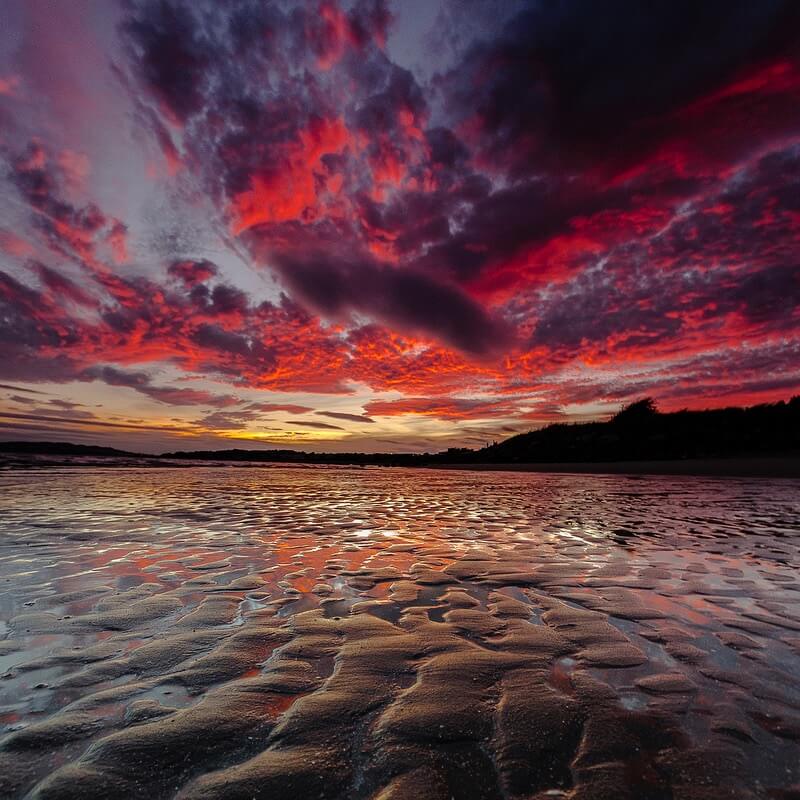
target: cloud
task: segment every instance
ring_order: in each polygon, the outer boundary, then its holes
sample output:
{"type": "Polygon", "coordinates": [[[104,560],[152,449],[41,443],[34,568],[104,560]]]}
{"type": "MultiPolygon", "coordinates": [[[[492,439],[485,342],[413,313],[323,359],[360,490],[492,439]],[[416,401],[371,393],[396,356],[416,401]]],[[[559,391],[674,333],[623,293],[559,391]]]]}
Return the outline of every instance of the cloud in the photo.
{"type": "Polygon", "coordinates": [[[129,35],[127,41],[135,51],[134,56],[138,63],[143,80],[159,101],[163,109],[180,122],[184,122],[190,115],[201,107],[205,72],[209,62],[209,51],[212,45],[201,33],[187,7],[176,3],[159,2],[149,4],[148,13],[132,17],[124,23],[123,30],[129,35]]]}
{"type": "Polygon", "coordinates": [[[28,241],[7,230],[0,229],[0,249],[7,254],[20,258],[33,255],[34,249],[28,241]]]}
{"type": "Polygon", "coordinates": [[[481,356],[502,350],[509,342],[510,332],[499,320],[495,320],[481,306],[455,287],[438,282],[425,274],[406,270],[398,271],[359,261],[332,260],[327,254],[316,253],[299,256],[280,255],[276,263],[295,294],[322,313],[336,318],[351,309],[371,310],[383,319],[402,328],[420,333],[431,333],[447,343],[472,354],[481,356]]]}
{"type": "Polygon", "coordinates": [[[202,428],[214,430],[240,430],[248,425],[249,423],[260,419],[259,414],[250,410],[238,410],[240,411],[217,412],[207,415],[196,421],[196,425],[202,428]]]}
{"type": "Polygon", "coordinates": [[[345,430],[339,426],[327,423],[303,420],[299,420],[291,419],[291,425],[317,429],[336,430],[345,430]]]}
{"type": "Polygon", "coordinates": [[[366,412],[374,416],[390,416],[414,414],[428,416],[446,420],[485,419],[501,416],[511,416],[519,414],[519,406],[516,401],[508,399],[489,399],[446,397],[407,397],[397,400],[376,400],[365,404],[366,412]]]}
{"type": "Polygon", "coordinates": [[[84,404],[82,404],[64,400],[59,398],[55,398],[47,401],[49,405],[52,405],[62,409],[72,410],[84,404]]]}
{"type": "Polygon", "coordinates": [[[12,391],[38,395],[43,395],[47,393],[41,391],[23,387],[6,384],[0,384],[0,389],[3,389],[12,391]]]}
{"type": "MultiPolygon", "coordinates": [[[[269,348],[256,338],[227,330],[217,324],[203,323],[191,335],[191,340],[202,347],[211,350],[224,354],[241,357],[246,361],[264,370],[269,370],[275,363],[274,355],[269,348]]],[[[219,371],[227,371],[220,364],[219,371]]]]}
{"type": "Polygon", "coordinates": [[[173,426],[164,426],[145,424],[112,422],[83,417],[73,418],[61,415],[25,414],[9,412],[0,410],[0,418],[15,420],[28,420],[34,422],[78,424],[76,425],[106,428],[113,428],[137,430],[164,431],[172,431],[179,432],[180,428],[173,426]]]}
{"type": "Polygon", "coordinates": [[[313,408],[306,406],[288,403],[255,402],[247,404],[247,409],[257,411],[268,413],[273,412],[284,412],[293,414],[297,414],[309,412],[313,410],[313,408]]]}
{"type": "Polygon", "coordinates": [[[65,298],[78,305],[91,308],[97,306],[96,299],[70,279],[58,272],[38,262],[34,262],[31,266],[45,288],[54,296],[65,298]]]}
{"type": "Polygon", "coordinates": [[[169,275],[181,281],[185,286],[190,287],[204,283],[217,275],[218,271],[217,267],[212,262],[205,260],[194,261],[192,260],[184,260],[180,261],[175,261],[170,264],[167,271],[169,275]]]}
{"type": "Polygon", "coordinates": [[[315,411],[319,415],[326,416],[335,419],[360,423],[364,423],[373,424],[375,421],[370,417],[364,414],[360,415],[341,412],[323,411],[315,411]]]}
{"type": "MultiPolygon", "coordinates": [[[[234,232],[242,234],[260,259],[277,269],[290,293],[318,313],[336,317],[355,310],[480,356],[502,350],[511,340],[508,328],[456,286],[415,268],[393,269],[367,253],[379,243],[353,229],[332,231],[334,218],[359,196],[357,192],[395,183],[419,184],[427,145],[422,127],[427,112],[423,92],[411,73],[388,62],[377,48],[389,17],[378,3],[360,3],[345,15],[334,3],[326,2],[314,13],[297,8],[289,20],[276,11],[245,12],[244,7],[232,15],[231,27],[209,27],[209,21],[182,4],[169,11],[143,3],[123,28],[130,45],[134,73],[155,98],[183,123],[193,119],[187,144],[209,170],[209,180],[218,187],[234,232]],[[340,61],[339,48],[347,45],[363,52],[358,63],[341,63],[362,96],[343,115],[323,97],[327,76],[317,73],[318,85],[301,85],[287,72],[276,91],[268,91],[257,104],[251,92],[250,69],[261,71],[263,58],[279,63],[299,58],[295,47],[297,35],[328,68],[340,61]],[[246,36],[248,48],[235,80],[226,51],[241,47],[244,17],[250,27],[271,32],[261,40],[246,36]],[[225,131],[212,134],[203,121],[209,113],[230,121],[225,131]],[[363,174],[355,150],[366,145],[370,171],[363,174]],[[334,235],[343,243],[341,256],[327,246],[334,235]],[[343,180],[356,194],[349,198],[342,193],[343,180]],[[216,47],[212,50],[201,45],[214,35],[216,47]],[[281,246],[289,234],[291,247],[281,246]]],[[[439,212],[418,241],[447,234],[447,216],[439,212]]],[[[448,148],[447,135],[440,131],[434,135],[440,153],[448,148]]]]}
{"type": "MultiPolygon", "coordinates": [[[[781,396],[798,370],[800,183],[800,13],[795,3],[656,3],[644,13],[621,1],[601,10],[587,0],[570,3],[443,4],[430,39],[442,45],[418,67],[394,62],[390,6],[379,1],[279,3],[137,0],[119,10],[121,49],[99,36],[91,59],[76,58],[75,76],[48,75],[21,55],[9,68],[16,96],[3,99],[4,177],[11,215],[0,236],[7,262],[0,273],[0,378],[9,383],[101,380],[168,405],[295,415],[312,413],[378,428],[369,415],[418,414],[437,420],[556,418],[568,404],[616,403],[647,390],[677,404],[696,386],[704,401],[781,396]],[[62,124],[87,107],[132,123],[135,179],[79,126],[62,124]],[[366,416],[325,410],[324,398],[306,399],[306,393],[351,395],[355,406],[372,391],[402,396],[365,405],[366,416]],[[114,61],[108,76],[120,88],[112,109],[96,75],[82,69],[114,61]],[[135,210],[140,197],[169,197],[170,214],[135,210]],[[277,401],[246,404],[238,398],[247,390],[281,392],[277,401]],[[189,387],[198,378],[236,387],[218,393],[189,387]],[[120,202],[111,189],[129,179],[132,201],[120,202]],[[23,89],[41,113],[30,114],[19,101],[23,89]],[[177,379],[163,386],[153,377],[165,370],[177,379]],[[61,98],[58,87],[86,85],[61,98]]],[[[42,43],[62,40],[54,22],[21,8],[42,43]]]]}
{"type": "Polygon", "coordinates": [[[129,372],[107,365],[87,368],[80,375],[80,380],[101,380],[109,385],[131,388],[157,401],[171,405],[202,405],[224,407],[242,402],[234,395],[218,394],[202,390],[167,386],[153,385],[150,376],[143,372],[129,372]]]}
{"type": "MultiPolygon", "coordinates": [[[[677,132],[682,123],[675,112],[736,82],[791,53],[796,41],[799,8],[793,3],[779,0],[733,6],[720,0],[697,5],[687,0],[634,8],[622,0],[601,6],[586,0],[571,3],[531,4],[510,21],[499,38],[480,41],[469,49],[459,67],[453,69],[446,83],[453,112],[474,118],[477,146],[481,159],[517,173],[533,173],[544,159],[558,164],[587,167],[601,161],[620,163],[641,157],[677,132]]],[[[715,147],[695,128],[694,140],[715,147]]]]}

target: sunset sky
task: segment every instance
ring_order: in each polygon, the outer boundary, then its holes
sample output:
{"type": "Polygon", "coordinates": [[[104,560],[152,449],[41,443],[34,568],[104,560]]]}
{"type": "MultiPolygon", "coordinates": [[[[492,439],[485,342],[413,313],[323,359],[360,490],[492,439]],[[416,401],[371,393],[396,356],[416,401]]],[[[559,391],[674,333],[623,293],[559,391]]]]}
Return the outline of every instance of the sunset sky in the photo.
{"type": "Polygon", "coordinates": [[[651,394],[665,410],[773,401],[800,392],[800,2],[506,2],[487,0],[323,0],[319,2],[147,2],[6,0],[0,33],[0,439],[44,439],[108,445],[152,452],[180,448],[280,446],[317,450],[415,451],[479,445],[556,420],[603,418],[627,401],[651,394]]]}

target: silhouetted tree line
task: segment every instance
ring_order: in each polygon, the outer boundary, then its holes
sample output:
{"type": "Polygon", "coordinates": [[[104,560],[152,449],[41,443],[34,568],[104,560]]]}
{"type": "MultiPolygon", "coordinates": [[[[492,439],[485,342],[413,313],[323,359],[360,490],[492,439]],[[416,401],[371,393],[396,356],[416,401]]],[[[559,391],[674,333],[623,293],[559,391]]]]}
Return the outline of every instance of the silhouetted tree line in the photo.
{"type": "Polygon", "coordinates": [[[101,447],[48,442],[0,442],[0,452],[22,454],[83,455],[133,458],[156,462],[185,460],[402,466],[479,463],[484,464],[578,462],[599,462],[734,457],[800,454],[800,395],[786,402],[697,411],[659,412],[654,400],[648,397],[626,405],[608,422],[556,423],[480,449],[454,448],[431,454],[314,453],[291,450],[255,450],[177,451],[154,456],[101,447]]]}
{"type": "Polygon", "coordinates": [[[800,454],[800,395],[790,400],[744,408],[734,407],[697,411],[659,412],[653,398],[645,398],[624,406],[610,421],[575,424],[552,424],[541,429],[518,435],[479,452],[480,461],[490,463],[520,463],[683,459],[765,455],[800,454]]]}

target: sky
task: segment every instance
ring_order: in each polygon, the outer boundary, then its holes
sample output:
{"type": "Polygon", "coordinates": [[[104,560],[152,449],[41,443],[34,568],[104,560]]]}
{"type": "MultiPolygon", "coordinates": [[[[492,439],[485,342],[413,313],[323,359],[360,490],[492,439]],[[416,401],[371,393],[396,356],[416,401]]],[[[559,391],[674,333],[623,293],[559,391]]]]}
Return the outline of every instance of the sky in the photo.
{"type": "Polygon", "coordinates": [[[556,421],[603,419],[629,401],[652,395],[663,410],[775,402],[800,392],[800,3],[775,0],[505,2],[490,0],[124,1],[5,0],[0,51],[0,438],[70,441],[154,452],[217,447],[278,447],[333,451],[433,451],[454,446],[476,447],[556,421]]]}

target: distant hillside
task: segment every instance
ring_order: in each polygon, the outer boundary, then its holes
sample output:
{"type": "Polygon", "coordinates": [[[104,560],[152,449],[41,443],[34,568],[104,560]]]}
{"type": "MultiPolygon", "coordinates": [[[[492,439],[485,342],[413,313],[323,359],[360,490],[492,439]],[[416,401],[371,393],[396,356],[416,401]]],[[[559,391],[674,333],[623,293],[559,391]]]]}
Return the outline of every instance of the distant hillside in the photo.
{"type": "Polygon", "coordinates": [[[800,454],[800,395],[788,401],[743,408],[735,407],[711,410],[659,413],[652,399],[647,398],[628,405],[609,421],[578,424],[553,424],[541,429],[514,436],[502,442],[464,456],[464,460],[485,463],[609,462],[620,461],[714,458],[800,454]]]}

